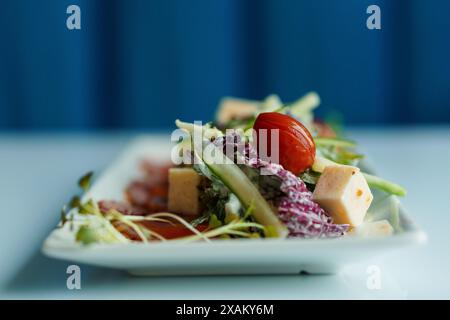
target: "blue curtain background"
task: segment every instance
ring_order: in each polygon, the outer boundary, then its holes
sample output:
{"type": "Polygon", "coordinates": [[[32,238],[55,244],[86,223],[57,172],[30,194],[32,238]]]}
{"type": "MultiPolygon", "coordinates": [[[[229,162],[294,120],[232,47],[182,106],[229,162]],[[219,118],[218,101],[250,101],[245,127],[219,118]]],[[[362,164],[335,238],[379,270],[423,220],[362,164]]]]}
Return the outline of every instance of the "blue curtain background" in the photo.
{"type": "Polygon", "coordinates": [[[450,1],[400,0],[165,0],[124,0],[120,1],[78,0],[12,0],[0,2],[0,130],[53,129],[83,130],[116,128],[161,129],[170,128],[175,118],[190,120],[211,118],[221,96],[228,95],[260,99],[271,93],[278,93],[284,101],[291,101],[308,91],[315,90],[321,95],[323,104],[319,112],[323,115],[335,111],[341,112],[348,124],[380,124],[441,123],[450,121],[450,1]],[[71,4],[80,5],[82,13],[82,30],[71,31],[66,28],[66,7],[71,4]],[[366,7],[371,4],[380,5],[382,15],[382,30],[367,30],[366,25],[366,7]]]}

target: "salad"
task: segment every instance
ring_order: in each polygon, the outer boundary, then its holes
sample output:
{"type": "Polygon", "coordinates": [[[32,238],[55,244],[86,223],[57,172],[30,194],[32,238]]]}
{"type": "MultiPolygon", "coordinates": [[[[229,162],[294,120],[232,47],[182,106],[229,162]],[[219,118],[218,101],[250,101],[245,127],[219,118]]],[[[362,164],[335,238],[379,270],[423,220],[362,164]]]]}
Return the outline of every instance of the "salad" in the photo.
{"type": "Polygon", "coordinates": [[[314,109],[320,105],[320,97],[314,91],[291,103],[283,103],[277,95],[271,95],[261,102],[225,97],[220,103],[214,120],[208,123],[175,121],[177,130],[173,132],[174,147],[171,154],[172,162],[164,164],[144,161],[140,164],[142,178],[130,182],[124,192],[124,199],[93,201],[87,192],[90,186],[93,174],[89,173],[78,180],[82,193],[74,197],[62,210],[60,226],[72,229],[76,241],[85,245],[96,243],[151,243],[165,241],[213,241],[219,239],[265,238],[336,238],[356,235],[388,235],[396,232],[393,219],[376,217],[367,212],[380,204],[374,202],[374,197],[390,197],[403,196],[407,193],[401,186],[366,172],[361,162],[364,156],[355,151],[356,143],[344,137],[341,129],[335,124],[314,118],[314,109]]]}

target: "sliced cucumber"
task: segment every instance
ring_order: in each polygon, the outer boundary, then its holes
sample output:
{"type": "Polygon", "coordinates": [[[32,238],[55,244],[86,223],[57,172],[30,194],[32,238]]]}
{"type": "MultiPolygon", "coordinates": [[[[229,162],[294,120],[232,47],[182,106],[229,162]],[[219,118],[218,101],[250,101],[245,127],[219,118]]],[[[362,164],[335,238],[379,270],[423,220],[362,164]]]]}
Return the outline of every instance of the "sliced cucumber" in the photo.
{"type": "MultiPolygon", "coordinates": [[[[406,196],[406,190],[399,185],[376,176],[366,173],[362,173],[368,183],[369,187],[379,189],[391,194],[399,196],[406,196]]],[[[342,165],[322,157],[316,156],[315,160],[312,166],[312,170],[316,172],[322,173],[327,166],[338,166],[342,165]]]]}
{"type": "Polygon", "coordinates": [[[276,215],[254,185],[239,168],[239,167],[230,160],[229,163],[223,164],[217,164],[205,162],[209,169],[227,186],[230,191],[236,195],[243,205],[247,208],[251,206],[253,207],[252,214],[257,222],[265,226],[274,228],[277,237],[286,237],[288,233],[287,229],[284,224],[280,221],[276,215]]]}
{"type": "Polygon", "coordinates": [[[392,194],[399,196],[405,196],[407,192],[404,188],[399,185],[386,180],[376,176],[365,173],[363,173],[364,176],[369,186],[372,187],[377,188],[386,192],[392,194]]]}
{"type": "Polygon", "coordinates": [[[333,138],[318,137],[314,138],[314,141],[317,146],[321,146],[328,147],[326,146],[341,147],[355,147],[356,145],[357,144],[353,141],[345,139],[337,138],[333,138]]]}
{"type": "Polygon", "coordinates": [[[316,172],[322,173],[325,169],[325,167],[330,166],[339,166],[340,164],[330,160],[316,155],[314,162],[312,166],[312,170],[316,172]]]}

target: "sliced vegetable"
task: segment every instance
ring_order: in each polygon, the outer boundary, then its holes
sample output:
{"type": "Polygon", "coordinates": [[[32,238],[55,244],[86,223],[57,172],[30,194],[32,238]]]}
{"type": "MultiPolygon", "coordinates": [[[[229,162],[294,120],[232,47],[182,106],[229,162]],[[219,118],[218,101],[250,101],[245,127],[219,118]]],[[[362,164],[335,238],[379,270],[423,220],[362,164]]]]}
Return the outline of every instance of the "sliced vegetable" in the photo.
{"type": "Polygon", "coordinates": [[[224,164],[216,164],[206,161],[205,162],[213,173],[229,188],[231,192],[235,194],[244,205],[246,208],[253,204],[254,208],[253,215],[256,221],[265,226],[272,227],[277,231],[276,237],[287,237],[287,230],[283,223],[278,218],[256,188],[247,177],[239,168],[238,166],[231,162],[224,164]]]}
{"type": "MultiPolygon", "coordinates": [[[[389,181],[373,175],[366,173],[362,173],[366,180],[368,184],[372,188],[376,188],[385,191],[385,192],[399,196],[405,196],[407,192],[404,188],[399,185],[389,181]]],[[[342,165],[322,157],[316,156],[314,163],[312,166],[312,170],[317,172],[322,173],[327,166],[340,166],[342,165]]]]}
{"type": "Polygon", "coordinates": [[[350,148],[356,146],[356,143],[353,141],[340,138],[333,138],[317,137],[313,139],[317,147],[318,146],[329,146],[350,148]]]}
{"type": "Polygon", "coordinates": [[[368,184],[372,187],[377,188],[386,192],[392,194],[399,196],[404,196],[408,193],[407,192],[404,188],[399,185],[381,178],[367,173],[363,173],[364,176],[368,184]]]}
{"type": "Polygon", "coordinates": [[[315,160],[312,166],[312,170],[316,172],[322,173],[327,166],[337,166],[341,165],[337,163],[323,157],[317,156],[316,155],[315,160]]]}

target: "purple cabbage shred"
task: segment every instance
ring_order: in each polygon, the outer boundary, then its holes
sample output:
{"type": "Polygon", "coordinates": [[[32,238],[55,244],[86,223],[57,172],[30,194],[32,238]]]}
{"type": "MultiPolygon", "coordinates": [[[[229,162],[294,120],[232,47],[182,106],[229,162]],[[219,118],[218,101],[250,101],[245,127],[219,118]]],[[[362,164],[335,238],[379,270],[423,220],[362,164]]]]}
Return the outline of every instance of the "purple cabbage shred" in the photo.
{"type": "Polygon", "coordinates": [[[289,231],[289,237],[312,238],[333,238],[341,236],[348,230],[349,225],[345,224],[334,224],[331,217],[312,199],[312,192],[308,190],[304,182],[298,177],[291,172],[285,169],[279,164],[264,161],[258,157],[254,148],[248,143],[242,148],[243,143],[239,135],[228,135],[217,138],[214,143],[217,146],[223,146],[225,153],[226,145],[234,145],[236,150],[245,150],[245,154],[241,156],[244,163],[251,167],[259,170],[264,169],[266,173],[269,173],[277,177],[281,180],[280,190],[285,194],[278,200],[278,217],[287,227],[289,231]],[[238,144],[241,144],[239,149],[238,144]]]}

